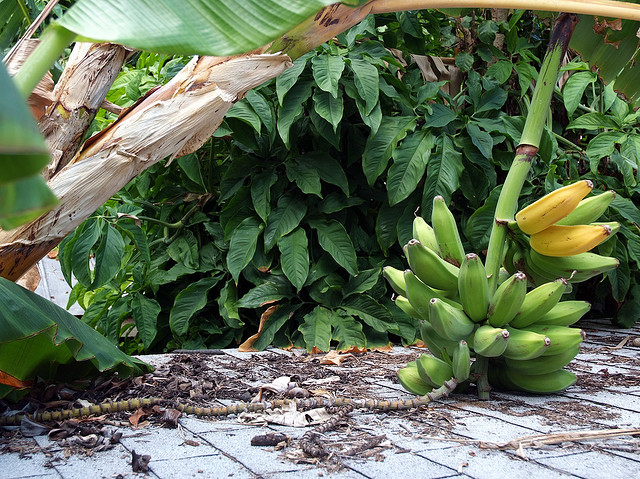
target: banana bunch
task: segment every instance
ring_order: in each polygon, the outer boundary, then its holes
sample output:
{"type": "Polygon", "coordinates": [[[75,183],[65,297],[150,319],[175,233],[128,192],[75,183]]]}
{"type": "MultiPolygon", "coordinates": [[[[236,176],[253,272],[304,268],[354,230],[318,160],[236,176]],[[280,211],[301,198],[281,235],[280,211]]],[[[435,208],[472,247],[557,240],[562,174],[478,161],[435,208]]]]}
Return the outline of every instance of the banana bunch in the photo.
{"type": "Polygon", "coordinates": [[[516,222],[519,229],[530,236],[529,243],[532,249],[542,255],[549,257],[566,257],[585,253],[611,237],[621,226],[617,223],[594,223],[601,216],[615,197],[615,192],[611,191],[595,196],[583,199],[593,188],[592,182],[588,180],[582,180],[556,190],[550,193],[518,212],[516,216],[516,222]]]}
{"type": "MultiPolygon", "coordinates": [[[[431,225],[419,216],[413,220],[413,237],[403,248],[410,269],[403,271],[390,267],[383,268],[383,274],[396,294],[395,303],[408,315],[420,321],[420,336],[431,354],[424,354],[397,373],[402,387],[415,394],[424,395],[453,378],[459,384],[465,385],[474,380],[474,358],[489,358],[489,379],[493,386],[538,393],[548,393],[563,390],[575,382],[575,375],[563,369],[576,355],[584,335],[580,329],[569,327],[590,309],[590,304],[583,301],[560,301],[569,286],[564,275],[547,279],[530,291],[527,275],[518,269],[510,273],[504,273],[495,292],[491,294],[486,270],[479,255],[465,253],[456,223],[442,197],[435,197],[431,225]]],[[[514,262],[524,265],[526,259],[523,248],[514,262]]],[[[548,257],[553,261],[570,259],[548,257]]]]}

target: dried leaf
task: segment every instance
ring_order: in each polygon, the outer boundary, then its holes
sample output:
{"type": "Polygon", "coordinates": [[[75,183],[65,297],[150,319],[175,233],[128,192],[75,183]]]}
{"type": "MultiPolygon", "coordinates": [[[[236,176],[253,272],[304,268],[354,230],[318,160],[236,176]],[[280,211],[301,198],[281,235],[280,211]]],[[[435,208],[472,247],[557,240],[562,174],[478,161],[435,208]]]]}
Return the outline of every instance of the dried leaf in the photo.
{"type": "Polygon", "coordinates": [[[354,356],[351,354],[342,354],[334,350],[333,350],[328,353],[320,360],[320,364],[324,364],[324,365],[328,364],[339,365],[344,361],[349,358],[354,356]]]}
{"type": "Polygon", "coordinates": [[[247,352],[256,351],[253,347],[253,345],[260,336],[264,328],[264,326],[267,320],[278,308],[278,306],[271,306],[264,311],[261,316],[259,325],[258,332],[250,337],[238,347],[239,352],[247,352]]]}
{"type": "Polygon", "coordinates": [[[135,427],[138,427],[140,420],[148,415],[147,411],[146,413],[141,407],[140,409],[136,410],[128,419],[131,424],[135,427]]]}

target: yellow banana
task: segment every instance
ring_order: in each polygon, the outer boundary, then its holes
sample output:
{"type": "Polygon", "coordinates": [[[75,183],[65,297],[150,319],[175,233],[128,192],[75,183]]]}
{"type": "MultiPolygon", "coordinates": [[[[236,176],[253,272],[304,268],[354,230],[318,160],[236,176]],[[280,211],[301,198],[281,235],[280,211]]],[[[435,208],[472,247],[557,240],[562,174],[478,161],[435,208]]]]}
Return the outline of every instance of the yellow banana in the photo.
{"type": "Polygon", "coordinates": [[[562,226],[552,225],[545,229],[530,236],[530,244],[532,249],[543,255],[554,257],[563,257],[575,255],[587,252],[602,242],[609,238],[612,233],[612,228],[606,224],[601,225],[580,225],[562,226]]]}
{"type": "Polygon", "coordinates": [[[442,258],[456,266],[460,266],[465,256],[465,253],[455,218],[447,206],[442,196],[436,196],[433,200],[432,218],[431,222],[433,227],[440,250],[442,258]]]}
{"type": "Polygon", "coordinates": [[[570,301],[561,301],[548,312],[540,317],[535,323],[537,325],[546,325],[569,326],[575,323],[585,314],[590,310],[591,304],[586,301],[570,300],[570,301]]]}
{"type": "Polygon", "coordinates": [[[434,229],[420,216],[416,216],[413,221],[412,230],[414,239],[416,239],[425,246],[440,254],[439,246],[436,237],[434,229]]]}
{"type": "Polygon", "coordinates": [[[479,322],[486,319],[489,305],[489,288],[487,274],[484,266],[481,260],[476,254],[471,253],[466,255],[461,265],[458,277],[458,289],[463,309],[472,321],[479,322]]]}
{"type": "Polygon", "coordinates": [[[416,363],[418,373],[421,379],[426,383],[435,388],[442,386],[444,382],[453,378],[453,371],[451,365],[444,361],[428,354],[422,354],[416,363]]]}
{"type": "Polygon", "coordinates": [[[500,285],[494,293],[489,305],[488,314],[489,323],[495,327],[501,327],[509,323],[519,311],[526,296],[527,281],[525,273],[517,272],[500,285]]]}
{"type": "Polygon", "coordinates": [[[385,278],[394,291],[399,295],[406,296],[406,287],[404,277],[404,271],[398,269],[391,266],[385,266],[382,271],[385,278]]]}
{"type": "Polygon", "coordinates": [[[459,341],[466,338],[473,332],[474,324],[463,311],[452,306],[441,299],[434,298],[430,300],[429,311],[429,320],[435,331],[443,338],[453,341],[459,341]]]}
{"type": "Polygon", "coordinates": [[[509,322],[510,326],[517,328],[522,328],[530,325],[536,323],[538,319],[552,309],[560,300],[567,287],[568,283],[562,278],[552,282],[545,283],[527,293],[518,314],[509,322]]]}
{"type": "Polygon", "coordinates": [[[422,396],[432,391],[433,387],[422,380],[418,372],[416,361],[411,361],[403,368],[397,372],[398,379],[401,385],[408,391],[414,394],[422,396]]]}
{"type": "Polygon", "coordinates": [[[415,239],[411,239],[404,247],[404,251],[411,269],[418,278],[426,284],[434,288],[444,290],[453,290],[457,289],[459,268],[444,260],[433,251],[425,246],[415,239]]]}
{"type": "Polygon", "coordinates": [[[544,230],[568,215],[577,207],[580,202],[593,188],[593,183],[589,180],[582,180],[554,191],[550,193],[518,212],[516,216],[516,221],[520,229],[525,233],[531,235],[544,230]]]}
{"type": "Polygon", "coordinates": [[[601,194],[583,199],[574,210],[565,217],[554,224],[561,225],[570,225],[589,224],[598,220],[607,209],[608,207],[615,198],[616,194],[614,190],[609,190],[601,194]]]}
{"type": "Polygon", "coordinates": [[[506,349],[509,336],[509,332],[505,329],[494,327],[488,324],[484,324],[477,329],[471,337],[469,345],[476,353],[476,354],[487,357],[498,357],[502,355],[506,349]]]}

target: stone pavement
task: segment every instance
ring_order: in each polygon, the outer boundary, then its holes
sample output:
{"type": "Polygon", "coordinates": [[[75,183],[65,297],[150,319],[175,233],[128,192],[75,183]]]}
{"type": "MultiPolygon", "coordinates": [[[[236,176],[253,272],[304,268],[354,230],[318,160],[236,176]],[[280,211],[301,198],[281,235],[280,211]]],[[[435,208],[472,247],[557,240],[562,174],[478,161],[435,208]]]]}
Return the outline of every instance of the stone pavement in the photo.
{"type": "MultiPolygon", "coordinates": [[[[137,429],[124,428],[122,438],[115,448],[87,456],[74,453],[66,457],[65,451],[44,436],[21,440],[22,452],[0,453],[0,478],[60,478],[71,479],[148,477],[153,478],[316,478],[326,476],[342,478],[432,478],[465,477],[481,479],[513,477],[560,478],[640,478],[640,434],[572,442],[571,433],[588,430],[598,432],[613,428],[640,428],[640,347],[630,346],[632,338],[640,338],[640,327],[631,330],[611,330],[605,322],[581,325],[589,334],[577,359],[569,367],[579,375],[578,383],[561,394],[548,396],[518,395],[493,392],[490,402],[480,402],[470,394],[456,394],[451,398],[417,410],[389,412],[355,410],[345,420],[346,426],[325,435],[327,443],[343,447],[324,461],[303,461],[297,443],[307,429],[274,425],[256,426],[241,423],[234,417],[210,420],[182,416],[177,429],[149,426],[137,429]],[[285,448],[250,446],[251,438],[269,432],[282,432],[292,439],[285,448]],[[566,433],[565,442],[547,445],[540,443],[517,448],[518,438],[532,435],[566,433]],[[131,450],[151,457],[147,474],[132,472],[131,450]],[[353,445],[359,449],[359,454],[344,453],[353,445]],[[625,338],[630,339],[623,347],[615,348],[625,338]],[[495,448],[510,442],[512,447],[495,448]]],[[[395,382],[371,377],[371,385],[381,398],[410,398],[395,382]]],[[[275,352],[248,353],[226,350],[224,355],[212,359],[242,361],[251,369],[249,360],[253,354],[271,354],[275,352]]],[[[165,361],[169,355],[147,358],[152,362],[165,361]]],[[[393,353],[406,352],[405,348],[395,348],[393,353]]]]}

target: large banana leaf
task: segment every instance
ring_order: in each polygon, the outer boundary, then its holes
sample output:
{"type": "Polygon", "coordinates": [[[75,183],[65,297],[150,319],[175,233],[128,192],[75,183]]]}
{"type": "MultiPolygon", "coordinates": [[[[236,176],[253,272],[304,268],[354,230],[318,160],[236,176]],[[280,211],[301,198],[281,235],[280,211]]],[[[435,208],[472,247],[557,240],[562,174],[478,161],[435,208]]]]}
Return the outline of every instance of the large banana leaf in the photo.
{"type": "Polygon", "coordinates": [[[53,303],[10,281],[0,277],[0,399],[16,389],[27,390],[37,377],[47,380],[63,380],[86,379],[104,372],[117,372],[120,377],[139,375],[152,370],[151,366],[139,360],[126,355],[99,333],[68,312],[53,303]]]}
{"type": "MultiPolygon", "coordinates": [[[[302,22],[326,5],[333,4],[336,0],[290,0],[286,1],[268,0],[78,0],[57,23],[90,41],[107,41],[125,44],[139,49],[178,54],[229,55],[246,52],[267,44],[302,22]]],[[[362,0],[350,0],[341,2],[352,5],[366,3],[362,0]]]]}

